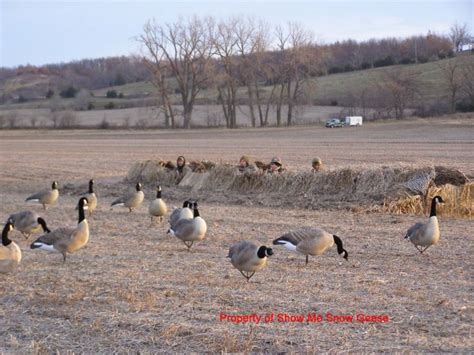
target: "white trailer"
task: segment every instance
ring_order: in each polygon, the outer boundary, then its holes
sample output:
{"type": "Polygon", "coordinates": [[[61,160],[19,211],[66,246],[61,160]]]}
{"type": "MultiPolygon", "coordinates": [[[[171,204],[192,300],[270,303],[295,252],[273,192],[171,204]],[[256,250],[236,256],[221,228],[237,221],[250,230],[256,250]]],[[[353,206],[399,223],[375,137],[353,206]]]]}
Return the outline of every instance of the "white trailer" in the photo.
{"type": "Polygon", "coordinates": [[[361,126],[363,121],[363,117],[361,116],[346,116],[345,119],[345,125],[348,126],[361,126]]]}

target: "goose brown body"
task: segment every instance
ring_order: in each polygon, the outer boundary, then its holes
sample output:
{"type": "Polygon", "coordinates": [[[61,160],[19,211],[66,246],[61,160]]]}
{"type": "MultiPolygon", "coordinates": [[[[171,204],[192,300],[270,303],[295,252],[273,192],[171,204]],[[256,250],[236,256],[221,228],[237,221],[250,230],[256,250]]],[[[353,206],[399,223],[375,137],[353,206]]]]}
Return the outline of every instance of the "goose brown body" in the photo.
{"type": "Polygon", "coordinates": [[[46,209],[46,206],[54,204],[57,200],[59,196],[58,184],[56,180],[52,184],[52,188],[48,190],[43,190],[32,195],[27,198],[26,197],[26,201],[32,201],[37,202],[43,205],[43,208],[46,209]]]}
{"type": "Polygon", "coordinates": [[[258,247],[257,245],[249,241],[242,241],[230,247],[228,256],[231,260],[232,265],[241,272],[243,276],[249,280],[255,272],[260,270],[266,266],[268,258],[267,257],[273,254],[272,249],[265,246],[258,247]]]}
{"type": "Polygon", "coordinates": [[[87,207],[87,199],[83,197],[79,200],[78,211],[79,209],[79,218],[77,226],[74,228],[65,227],[59,228],[38,238],[38,239],[31,244],[31,249],[40,249],[50,251],[57,251],[63,255],[63,259],[65,262],[67,253],[73,253],[86,245],[89,240],[89,227],[88,222],[84,215],[84,211],[87,207]]]}
{"type": "Polygon", "coordinates": [[[142,190],[141,189],[141,184],[137,182],[136,187],[136,191],[130,192],[112,202],[111,206],[123,206],[128,208],[130,213],[131,212],[136,208],[140,206],[144,199],[144,194],[142,190]]]}
{"type": "Polygon", "coordinates": [[[273,245],[283,245],[288,249],[302,254],[306,256],[306,263],[308,263],[308,256],[316,256],[320,255],[330,248],[336,243],[338,247],[338,253],[341,254],[344,252],[344,258],[347,259],[348,255],[347,251],[343,248],[342,242],[339,237],[329,233],[322,229],[318,228],[304,228],[289,232],[274,240],[273,245]]]}
{"type": "Polygon", "coordinates": [[[31,211],[22,211],[10,215],[9,220],[13,223],[14,229],[20,231],[27,239],[30,235],[41,231],[45,232],[50,232],[47,226],[46,221],[35,212],[31,211]]]}

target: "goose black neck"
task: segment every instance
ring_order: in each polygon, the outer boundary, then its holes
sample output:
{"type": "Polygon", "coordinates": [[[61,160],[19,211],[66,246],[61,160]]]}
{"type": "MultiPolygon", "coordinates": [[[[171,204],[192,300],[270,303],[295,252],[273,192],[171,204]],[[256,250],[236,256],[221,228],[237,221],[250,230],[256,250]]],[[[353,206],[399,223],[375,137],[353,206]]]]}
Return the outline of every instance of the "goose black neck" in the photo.
{"type": "Polygon", "coordinates": [[[79,213],[78,223],[81,223],[85,218],[84,207],[82,202],[80,202],[78,207],[79,213]]]}
{"type": "Polygon", "coordinates": [[[8,236],[10,225],[8,222],[4,227],[2,233],[2,242],[3,246],[8,246],[12,242],[8,237],[8,236]]]}
{"type": "Polygon", "coordinates": [[[46,222],[43,218],[39,217],[37,221],[41,226],[43,230],[43,232],[48,233],[52,232],[50,230],[47,226],[46,222]]]}
{"type": "Polygon", "coordinates": [[[195,218],[200,216],[197,206],[194,206],[194,212],[193,210],[194,214],[193,213],[194,217],[195,218]]]}
{"type": "Polygon", "coordinates": [[[89,193],[94,193],[93,187],[93,183],[91,180],[89,183],[89,193]]]}
{"type": "Polygon", "coordinates": [[[161,190],[157,190],[156,198],[160,199],[162,197],[162,193],[161,190]]]}
{"type": "Polygon", "coordinates": [[[436,200],[434,197],[431,204],[431,208],[430,217],[436,216],[436,200]]]}
{"type": "Polygon", "coordinates": [[[338,255],[339,254],[345,253],[343,257],[347,260],[348,260],[348,252],[343,248],[343,244],[341,239],[338,236],[334,235],[333,234],[334,241],[337,246],[338,255]]]}

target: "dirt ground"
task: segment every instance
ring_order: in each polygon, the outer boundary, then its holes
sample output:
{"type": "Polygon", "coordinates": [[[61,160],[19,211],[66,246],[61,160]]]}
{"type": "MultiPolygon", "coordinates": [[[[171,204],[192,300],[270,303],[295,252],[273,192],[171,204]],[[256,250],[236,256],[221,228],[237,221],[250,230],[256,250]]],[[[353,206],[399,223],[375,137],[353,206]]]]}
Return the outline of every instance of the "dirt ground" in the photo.
{"type": "MultiPolygon", "coordinates": [[[[100,209],[89,219],[91,234],[89,244],[62,263],[61,255],[28,249],[33,237],[26,241],[17,231],[10,235],[21,247],[24,258],[14,274],[0,275],[0,352],[71,352],[80,353],[111,352],[199,352],[250,352],[379,351],[470,352],[474,347],[472,334],[474,313],[472,260],[473,246],[472,220],[440,218],[441,242],[421,255],[403,237],[407,228],[424,217],[328,210],[274,209],[263,206],[227,205],[224,196],[220,202],[201,203],[201,213],[209,227],[206,239],[187,251],[184,245],[166,234],[166,223],[149,227],[148,202],[152,197],[151,187],[146,187],[146,202],[135,212],[108,208],[115,195],[129,188],[121,182],[131,164],[144,159],[173,159],[181,153],[189,158],[234,162],[245,152],[265,161],[278,154],[295,170],[307,169],[311,158],[318,154],[331,169],[348,165],[417,164],[440,164],[459,168],[469,176],[474,176],[473,146],[474,120],[466,118],[370,124],[358,129],[332,129],[301,127],[287,130],[271,129],[262,130],[169,132],[157,131],[0,131],[0,218],[2,222],[13,212],[29,209],[41,212],[50,227],[75,226],[77,215],[74,207],[89,178],[96,178],[100,209]],[[266,245],[285,232],[304,226],[319,226],[341,237],[349,254],[347,263],[333,248],[305,266],[304,257],[276,247],[267,267],[247,282],[226,258],[229,246],[241,240],[252,240],[266,245]],[[29,194],[48,186],[56,178],[64,188],[58,203],[44,212],[39,206],[23,202],[29,194]],[[221,320],[221,315],[274,315],[274,320],[240,323],[221,320]],[[365,323],[356,320],[359,314],[382,316],[389,321],[365,323]],[[303,321],[278,322],[285,313],[289,316],[303,315],[303,321]],[[330,321],[329,314],[355,318],[344,322],[330,321]],[[307,322],[308,312],[321,315],[320,322],[307,322]]],[[[182,202],[168,198],[176,195],[164,188],[163,196],[171,207],[182,202]]]]}

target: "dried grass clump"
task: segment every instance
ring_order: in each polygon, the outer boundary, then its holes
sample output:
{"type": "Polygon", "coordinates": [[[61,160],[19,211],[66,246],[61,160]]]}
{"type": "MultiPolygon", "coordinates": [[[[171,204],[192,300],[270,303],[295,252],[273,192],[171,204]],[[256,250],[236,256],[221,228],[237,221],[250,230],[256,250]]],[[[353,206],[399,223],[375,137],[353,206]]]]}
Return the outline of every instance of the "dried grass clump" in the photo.
{"type": "Polygon", "coordinates": [[[471,182],[466,184],[458,186],[448,184],[441,186],[431,186],[425,196],[418,195],[412,196],[407,195],[396,200],[390,201],[385,205],[385,210],[392,213],[401,214],[428,214],[432,198],[438,195],[442,197],[445,202],[437,211],[440,216],[460,217],[472,219],[474,211],[474,183],[471,182]]]}
{"type": "Polygon", "coordinates": [[[161,160],[148,160],[144,161],[136,162],[129,170],[125,178],[125,182],[135,182],[139,181],[143,183],[155,183],[159,182],[161,185],[170,186],[175,185],[175,176],[169,168],[165,167],[166,163],[161,160]]]}
{"type": "MultiPolygon", "coordinates": [[[[472,215],[472,185],[466,184],[467,178],[459,170],[436,166],[386,166],[369,168],[360,166],[320,172],[285,172],[281,174],[266,174],[262,172],[247,174],[240,174],[235,166],[227,164],[217,165],[211,162],[204,161],[193,164],[194,172],[185,176],[178,186],[189,187],[194,191],[205,191],[210,198],[218,198],[219,194],[228,196],[227,191],[236,191],[238,195],[265,205],[277,206],[282,205],[307,208],[334,207],[353,207],[371,210],[383,209],[394,213],[425,214],[432,198],[436,192],[447,199],[443,214],[453,216],[468,217],[472,215]],[[450,182],[438,187],[437,182],[450,182]]],[[[166,163],[151,160],[134,164],[127,175],[127,181],[141,181],[147,183],[154,183],[158,181],[164,186],[175,186],[174,173],[165,168],[166,163]]]]}
{"type": "MultiPolygon", "coordinates": [[[[137,162],[129,169],[125,179],[126,182],[133,182],[140,181],[146,183],[154,183],[158,182],[162,185],[169,186],[176,184],[174,171],[175,165],[170,161],[165,162],[165,161],[159,159],[157,160],[149,160],[137,162]]],[[[215,163],[206,160],[198,162],[192,160],[188,165],[194,173],[203,173],[209,171],[215,167],[215,163]]],[[[187,186],[191,183],[186,183],[183,185],[187,186]]]]}

